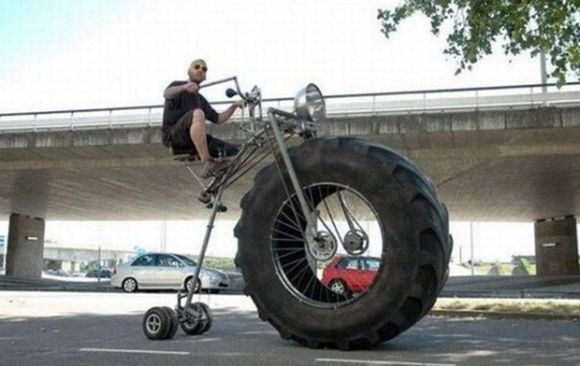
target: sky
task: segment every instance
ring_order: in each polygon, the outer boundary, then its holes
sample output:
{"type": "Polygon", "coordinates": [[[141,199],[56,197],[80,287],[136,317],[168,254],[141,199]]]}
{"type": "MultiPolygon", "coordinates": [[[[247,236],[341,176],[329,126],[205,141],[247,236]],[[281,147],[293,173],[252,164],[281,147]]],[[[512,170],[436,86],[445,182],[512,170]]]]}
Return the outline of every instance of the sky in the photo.
{"type": "MultiPolygon", "coordinates": [[[[218,1],[90,0],[0,0],[0,113],[162,104],[162,90],[173,80],[185,78],[188,65],[193,59],[204,58],[209,66],[208,82],[237,75],[243,90],[259,84],[265,97],[290,97],[307,82],[316,82],[325,95],[535,83],[540,83],[539,60],[526,55],[506,57],[497,45],[495,53],[475,65],[473,70],[456,75],[457,62],[444,56],[445,36],[436,37],[431,34],[428,18],[418,15],[405,21],[388,41],[380,31],[376,9],[394,7],[400,1],[350,0],[222,0],[218,1]]],[[[204,223],[170,222],[164,232],[160,222],[121,223],[76,223],[48,222],[47,238],[65,245],[99,245],[129,248],[144,246],[155,248],[164,240],[168,250],[189,251],[195,240],[188,241],[191,236],[199,237],[204,223]],[[163,240],[161,232],[167,233],[163,240]]],[[[474,233],[476,256],[490,260],[496,258],[509,259],[511,254],[533,254],[533,224],[476,223],[474,233]]],[[[224,229],[217,235],[214,255],[231,255],[235,250],[235,242],[231,233],[234,223],[223,223],[224,229]]],[[[470,246],[469,223],[452,223],[457,248],[470,246]]],[[[223,100],[223,89],[213,88],[203,92],[210,101],[223,100]]],[[[0,222],[0,235],[7,232],[7,222],[0,222]]],[[[463,258],[469,250],[463,249],[463,258]]]]}
{"type": "MultiPolygon", "coordinates": [[[[0,0],[0,113],[12,112],[162,104],[162,91],[172,80],[183,79],[190,61],[196,58],[205,58],[209,67],[207,82],[237,75],[243,89],[249,90],[254,84],[261,86],[264,97],[289,97],[308,82],[316,82],[325,94],[339,94],[531,83],[540,82],[539,61],[528,56],[506,57],[498,46],[495,54],[486,58],[471,71],[455,76],[457,62],[444,56],[445,36],[436,37],[431,34],[428,18],[418,15],[404,22],[397,33],[387,40],[380,31],[377,9],[395,6],[400,1],[350,0],[276,0],[165,1],[143,0],[0,0]]],[[[210,100],[223,99],[223,89],[207,91],[210,100]]]]}

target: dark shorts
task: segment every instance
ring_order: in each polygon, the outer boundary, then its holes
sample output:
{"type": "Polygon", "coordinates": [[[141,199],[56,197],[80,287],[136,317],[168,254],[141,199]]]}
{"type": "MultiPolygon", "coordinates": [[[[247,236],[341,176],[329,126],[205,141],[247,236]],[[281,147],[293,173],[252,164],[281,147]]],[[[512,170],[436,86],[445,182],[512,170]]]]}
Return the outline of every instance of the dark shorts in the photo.
{"type": "Polygon", "coordinates": [[[192,121],[193,110],[189,110],[191,111],[186,112],[169,131],[169,137],[170,145],[175,154],[183,154],[188,153],[192,155],[196,154],[196,150],[190,136],[190,129],[192,121]]]}

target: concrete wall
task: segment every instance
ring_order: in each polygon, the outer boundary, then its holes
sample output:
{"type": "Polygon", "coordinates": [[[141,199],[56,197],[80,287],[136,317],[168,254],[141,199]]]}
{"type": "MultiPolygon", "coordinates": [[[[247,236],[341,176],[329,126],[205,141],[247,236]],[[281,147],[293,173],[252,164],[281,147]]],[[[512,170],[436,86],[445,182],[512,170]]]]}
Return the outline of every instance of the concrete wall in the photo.
{"type": "Polygon", "coordinates": [[[536,221],[535,226],[535,244],[537,263],[537,276],[572,275],[580,274],[579,270],[576,219],[573,217],[566,217],[561,219],[536,221]]]}
{"type": "Polygon", "coordinates": [[[41,278],[43,261],[43,254],[45,223],[44,219],[37,218],[16,214],[12,214],[10,218],[8,238],[8,243],[6,255],[6,275],[14,277],[34,279],[41,278]]]}

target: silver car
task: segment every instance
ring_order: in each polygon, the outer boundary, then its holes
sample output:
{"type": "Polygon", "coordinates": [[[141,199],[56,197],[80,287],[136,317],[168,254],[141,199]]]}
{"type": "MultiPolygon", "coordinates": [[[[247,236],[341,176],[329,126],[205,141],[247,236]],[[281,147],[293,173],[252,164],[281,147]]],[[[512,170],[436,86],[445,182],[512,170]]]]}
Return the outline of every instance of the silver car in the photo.
{"type": "MultiPolygon", "coordinates": [[[[148,253],[137,257],[133,260],[122,265],[118,266],[111,278],[111,285],[118,288],[122,288],[126,292],[134,292],[140,289],[189,289],[193,284],[193,276],[196,269],[197,263],[186,256],[172,253],[148,253]]],[[[206,268],[202,267],[199,278],[195,286],[195,292],[198,292],[202,289],[217,292],[228,287],[230,281],[227,275],[219,270],[206,268]]]]}

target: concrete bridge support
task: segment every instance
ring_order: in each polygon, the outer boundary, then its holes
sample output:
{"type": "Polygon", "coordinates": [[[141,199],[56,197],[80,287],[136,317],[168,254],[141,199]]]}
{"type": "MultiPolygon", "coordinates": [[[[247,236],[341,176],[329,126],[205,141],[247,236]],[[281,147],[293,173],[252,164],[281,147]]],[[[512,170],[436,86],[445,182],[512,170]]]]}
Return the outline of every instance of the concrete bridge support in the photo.
{"type": "Polygon", "coordinates": [[[8,242],[6,257],[6,275],[14,277],[32,279],[37,279],[41,278],[43,262],[44,236],[45,228],[45,220],[40,218],[32,218],[28,216],[17,214],[11,214],[9,223],[8,242]]]}
{"type": "Polygon", "coordinates": [[[535,244],[537,267],[537,276],[544,276],[579,275],[579,257],[576,220],[574,216],[569,216],[559,219],[540,220],[535,223],[535,244]]]}

